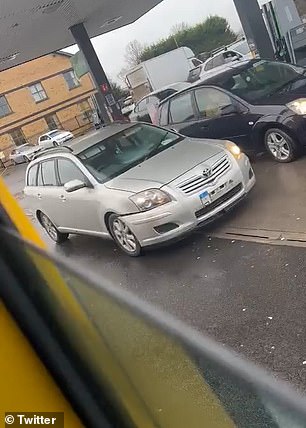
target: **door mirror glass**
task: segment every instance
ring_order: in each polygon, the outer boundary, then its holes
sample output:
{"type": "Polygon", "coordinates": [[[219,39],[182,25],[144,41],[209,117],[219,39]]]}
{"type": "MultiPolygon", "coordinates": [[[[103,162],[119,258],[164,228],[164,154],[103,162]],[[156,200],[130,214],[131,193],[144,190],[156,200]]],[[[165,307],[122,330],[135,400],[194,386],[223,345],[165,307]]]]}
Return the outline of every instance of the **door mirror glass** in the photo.
{"type": "Polygon", "coordinates": [[[237,107],[233,104],[229,104],[220,107],[222,116],[238,113],[239,112],[237,107]]]}
{"type": "Polygon", "coordinates": [[[65,191],[69,193],[79,190],[79,189],[87,187],[87,184],[78,179],[76,179],[68,182],[64,185],[65,191]]]}

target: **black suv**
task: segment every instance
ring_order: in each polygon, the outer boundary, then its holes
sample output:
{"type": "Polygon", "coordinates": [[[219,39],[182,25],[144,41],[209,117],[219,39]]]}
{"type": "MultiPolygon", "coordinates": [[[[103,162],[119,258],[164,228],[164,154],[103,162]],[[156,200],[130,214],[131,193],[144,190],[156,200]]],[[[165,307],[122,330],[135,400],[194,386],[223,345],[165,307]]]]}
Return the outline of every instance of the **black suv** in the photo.
{"type": "Polygon", "coordinates": [[[306,144],[306,69],[292,64],[257,59],[232,65],[191,86],[188,90],[181,91],[161,102],[157,119],[159,125],[169,127],[189,137],[228,139],[233,141],[249,154],[262,151],[265,147],[278,162],[290,162],[299,155],[306,144]]]}

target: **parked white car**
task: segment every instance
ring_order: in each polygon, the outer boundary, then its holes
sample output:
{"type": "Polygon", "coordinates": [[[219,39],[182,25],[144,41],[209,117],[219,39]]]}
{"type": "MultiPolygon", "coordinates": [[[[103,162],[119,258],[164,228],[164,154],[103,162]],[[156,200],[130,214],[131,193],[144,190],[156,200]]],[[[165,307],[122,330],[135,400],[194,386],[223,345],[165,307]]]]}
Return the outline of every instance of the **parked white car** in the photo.
{"type": "Polygon", "coordinates": [[[135,104],[131,95],[124,100],[122,109],[121,110],[122,114],[127,117],[131,114],[134,109],[135,105],[135,104]]]}
{"type": "Polygon", "coordinates": [[[15,164],[20,164],[26,162],[30,162],[33,158],[36,153],[41,150],[41,147],[40,147],[36,145],[31,145],[28,143],[22,145],[17,147],[11,151],[9,158],[15,164]]]}
{"type": "Polygon", "coordinates": [[[40,136],[38,140],[38,144],[39,146],[43,146],[43,148],[48,148],[61,145],[66,142],[74,138],[74,136],[70,131],[60,130],[56,129],[56,130],[49,131],[49,132],[40,136]]]}
{"type": "Polygon", "coordinates": [[[52,239],[59,243],[65,241],[70,234],[85,234],[104,237],[111,237],[124,252],[131,256],[139,256],[143,248],[181,238],[185,234],[211,221],[229,210],[248,194],[255,183],[255,176],[249,160],[234,143],[227,141],[188,138],[168,130],[143,123],[135,124],[128,123],[109,125],[85,137],[68,147],[54,148],[41,153],[29,166],[26,173],[26,185],[24,191],[28,201],[28,206],[52,239]]]}

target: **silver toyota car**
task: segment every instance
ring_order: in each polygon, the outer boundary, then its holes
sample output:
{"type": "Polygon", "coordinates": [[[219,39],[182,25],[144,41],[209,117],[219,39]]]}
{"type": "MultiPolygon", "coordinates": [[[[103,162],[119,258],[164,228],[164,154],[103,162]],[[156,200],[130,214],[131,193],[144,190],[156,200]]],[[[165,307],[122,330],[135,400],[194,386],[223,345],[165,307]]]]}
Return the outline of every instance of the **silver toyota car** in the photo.
{"type": "Polygon", "coordinates": [[[37,155],[27,168],[25,194],[38,220],[53,240],[61,244],[71,234],[85,234],[106,237],[112,237],[119,247],[130,256],[139,256],[143,248],[174,240],[217,217],[231,208],[245,196],[255,184],[255,177],[249,160],[234,143],[227,141],[192,139],[162,128],[142,123],[117,123],[103,128],[73,142],[69,146],[50,149],[37,155]]]}

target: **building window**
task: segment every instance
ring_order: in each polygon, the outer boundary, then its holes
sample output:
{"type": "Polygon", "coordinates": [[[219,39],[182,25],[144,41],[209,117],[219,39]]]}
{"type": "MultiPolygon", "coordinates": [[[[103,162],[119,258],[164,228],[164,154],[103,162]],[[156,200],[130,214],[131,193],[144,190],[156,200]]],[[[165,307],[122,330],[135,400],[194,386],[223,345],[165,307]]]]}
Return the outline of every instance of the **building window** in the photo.
{"type": "Polygon", "coordinates": [[[18,146],[22,145],[27,143],[27,141],[21,129],[16,129],[10,133],[11,137],[13,140],[15,145],[18,146]]]}
{"type": "Polygon", "coordinates": [[[46,122],[49,129],[50,130],[52,130],[59,129],[61,125],[56,114],[52,114],[45,117],[46,122]]]}
{"type": "Polygon", "coordinates": [[[68,86],[69,90],[70,90],[79,86],[80,86],[80,83],[75,74],[73,70],[70,70],[70,71],[63,73],[64,78],[68,86]]]}
{"type": "Polygon", "coordinates": [[[40,102],[47,99],[47,96],[45,91],[41,83],[37,83],[31,86],[30,85],[30,90],[33,97],[36,103],[40,102]]]}
{"type": "Polygon", "coordinates": [[[84,121],[88,121],[89,122],[91,120],[92,112],[90,105],[88,101],[89,100],[85,100],[81,102],[80,101],[79,106],[80,110],[82,114],[82,116],[81,116],[84,121]]]}
{"type": "Polygon", "coordinates": [[[0,96],[0,118],[4,117],[11,113],[11,110],[9,105],[5,96],[0,96]]]}

